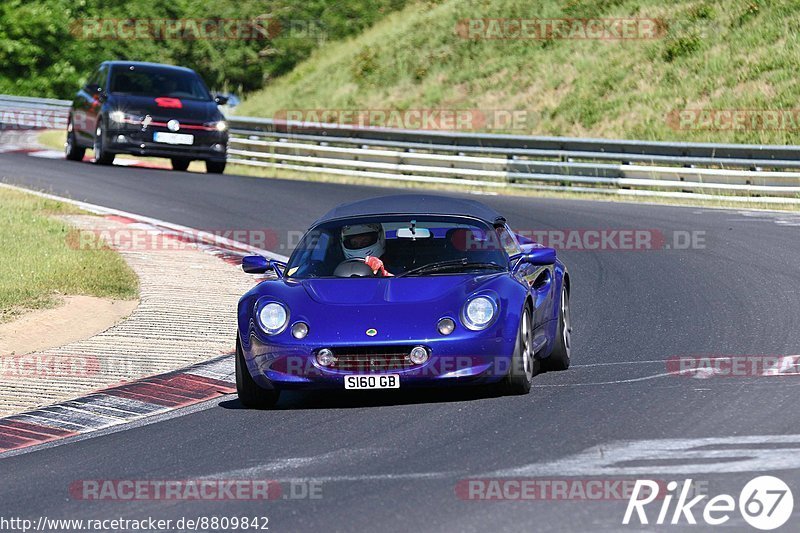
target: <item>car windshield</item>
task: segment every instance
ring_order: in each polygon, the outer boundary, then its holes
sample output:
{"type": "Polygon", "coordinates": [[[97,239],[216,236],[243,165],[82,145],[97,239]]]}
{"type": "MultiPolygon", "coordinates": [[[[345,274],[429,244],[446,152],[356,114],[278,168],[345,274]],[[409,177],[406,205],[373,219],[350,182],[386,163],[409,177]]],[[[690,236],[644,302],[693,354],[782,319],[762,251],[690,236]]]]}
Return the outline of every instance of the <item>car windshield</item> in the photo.
{"type": "Polygon", "coordinates": [[[363,259],[365,255],[375,256],[383,261],[386,271],[395,276],[423,276],[446,275],[507,270],[509,259],[494,229],[482,222],[464,217],[401,216],[384,218],[364,218],[335,221],[320,225],[307,232],[292,254],[285,271],[288,277],[297,279],[337,277],[336,268],[348,260],[363,259]]]}
{"type": "Polygon", "coordinates": [[[200,77],[195,73],[181,70],[149,67],[130,66],[119,68],[114,68],[111,75],[110,90],[111,94],[153,97],[167,97],[197,100],[211,100],[211,96],[200,77]]]}

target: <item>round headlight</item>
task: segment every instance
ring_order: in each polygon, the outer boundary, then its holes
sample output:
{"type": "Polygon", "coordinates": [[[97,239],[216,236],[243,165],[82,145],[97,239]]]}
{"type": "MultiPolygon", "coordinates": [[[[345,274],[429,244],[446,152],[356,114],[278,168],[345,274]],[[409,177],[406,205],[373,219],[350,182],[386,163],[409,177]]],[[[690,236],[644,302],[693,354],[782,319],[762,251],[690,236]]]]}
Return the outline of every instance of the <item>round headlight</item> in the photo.
{"type": "Polygon", "coordinates": [[[226,130],[227,129],[227,125],[225,121],[220,121],[216,122],[215,127],[217,131],[222,132],[226,130]]]}
{"type": "Polygon", "coordinates": [[[117,110],[110,112],[109,117],[113,122],[120,123],[124,122],[126,118],[125,112],[118,110],[117,110]]]}
{"type": "Polygon", "coordinates": [[[263,306],[258,313],[258,319],[263,330],[268,334],[273,335],[278,333],[283,330],[288,320],[288,313],[285,307],[278,303],[272,302],[263,306]]]}
{"type": "Polygon", "coordinates": [[[464,310],[463,317],[464,325],[471,330],[480,330],[486,328],[493,320],[497,311],[497,306],[493,300],[485,296],[479,296],[467,302],[464,310]]]}

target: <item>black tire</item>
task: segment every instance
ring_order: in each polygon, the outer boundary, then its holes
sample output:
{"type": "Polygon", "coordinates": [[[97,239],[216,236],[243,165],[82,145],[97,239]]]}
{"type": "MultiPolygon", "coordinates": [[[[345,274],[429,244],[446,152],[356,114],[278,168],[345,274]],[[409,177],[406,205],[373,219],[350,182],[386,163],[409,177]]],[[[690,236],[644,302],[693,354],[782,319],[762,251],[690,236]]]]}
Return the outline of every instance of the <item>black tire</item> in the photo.
{"type": "Polygon", "coordinates": [[[86,148],[78,146],[74,131],[73,123],[71,117],[69,118],[67,129],[67,135],[65,145],[65,159],[72,161],[82,161],[85,155],[86,148]]]}
{"type": "Polygon", "coordinates": [[[224,172],[226,165],[226,161],[206,161],[206,167],[207,173],[220,174],[224,172]]]}
{"type": "Polygon", "coordinates": [[[172,169],[178,171],[186,171],[191,161],[190,159],[184,158],[171,158],[172,169]]]}
{"type": "Polygon", "coordinates": [[[100,165],[111,165],[115,158],[115,154],[107,152],[105,148],[106,143],[103,120],[102,117],[98,122],[96,128],[93,146],[94,154],[94,163],[100,165]]]}
{"type": "Polygon", "coordinates": [[[562,286],[562,291],[559,310],[557,337],[555,346],[550,356],[541,361],[543,370],[548,371],[562,371],[568,369],[570,365],[571,345],[571,334],[572,330],[570,313],[569,296],[566,286],[562,286]]]}
{"type": "Polygon", "coordinates": [[[257,409],[267,409],[273,407],[279,400],[280,391],[274,390],[266,390],[260,387],[253,379],[246,365],[238,336],[237,336],[235,368],[236,378],[237,392],[239,399],[244,406],[257,409]]]}
{"type": "Polygon", "coordinates": [[[502,389],[506,394],[521,395],[526,394],[530,391],[533,377],[536,373],[537,367],[537,362],[534,357],[532,345],[533,338],[531,312],[530,307],[525,305],[518,329],[515,349],[509,370],[501,385],[502,389]]]}

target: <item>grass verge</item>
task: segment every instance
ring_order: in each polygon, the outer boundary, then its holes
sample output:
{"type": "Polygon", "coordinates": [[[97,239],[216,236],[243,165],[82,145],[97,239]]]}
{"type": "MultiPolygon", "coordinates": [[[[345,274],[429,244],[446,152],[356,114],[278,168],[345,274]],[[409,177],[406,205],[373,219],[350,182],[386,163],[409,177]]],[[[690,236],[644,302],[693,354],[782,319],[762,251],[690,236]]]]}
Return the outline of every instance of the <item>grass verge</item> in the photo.
{"type": "Polygon", "coordinates": [[[86,214],[67,204],[6,189],[0,188],[0,232],[3,236],[3,244],[0,248],[0,322],[6,322],[27,311],[57,305],[60,295],[86,295],[119,299],[133,299],[138,295],[138,278],[118,254],[110,249],[80,250],[70,247],[68,240],[70,226],[52,217],[52,215],[86,214]]]}

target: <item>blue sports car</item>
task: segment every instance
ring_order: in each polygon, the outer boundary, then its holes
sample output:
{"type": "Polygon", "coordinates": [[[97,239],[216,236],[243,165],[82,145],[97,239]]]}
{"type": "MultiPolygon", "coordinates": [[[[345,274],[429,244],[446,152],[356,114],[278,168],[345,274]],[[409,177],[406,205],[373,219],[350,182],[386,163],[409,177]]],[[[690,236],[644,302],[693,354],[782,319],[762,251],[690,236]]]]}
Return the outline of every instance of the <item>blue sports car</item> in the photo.
{"type": "Polygon", "coordinates": [[[277,278],[264,280],[239,299],[236,369],[238,396],[245,406],[264,408],[275,405],[282,390],[319,388],[340,389],[391,389],[458,384],[496,384],[509,394],[527,394],[537,370],[565,370],[570,364],[571,327],[569,306],[570,276],[554,251],[513,233],[500,213],[477,201],[430,195],[396,195],[354,202],[336,207],[313,224],[285,264],[259,256],[244,257],[244,272],[262,274],[272,271],[277,278]]]}

